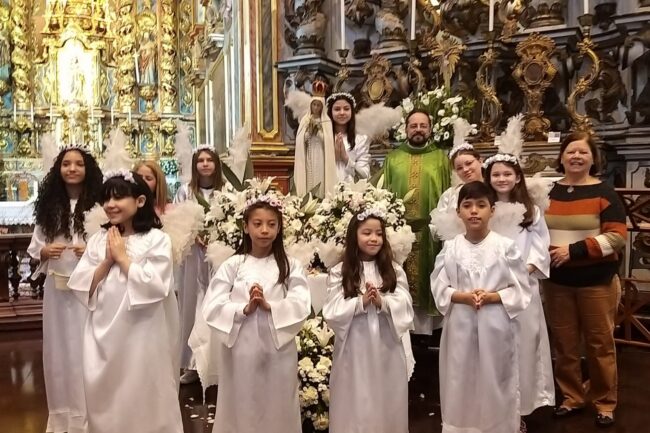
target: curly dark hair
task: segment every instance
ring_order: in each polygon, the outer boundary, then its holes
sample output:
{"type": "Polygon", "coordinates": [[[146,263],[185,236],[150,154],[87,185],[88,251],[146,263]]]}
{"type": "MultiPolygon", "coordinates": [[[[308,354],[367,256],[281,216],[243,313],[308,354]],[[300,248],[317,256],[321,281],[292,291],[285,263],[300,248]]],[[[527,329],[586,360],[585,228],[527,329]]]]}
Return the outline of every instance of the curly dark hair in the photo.
{"type": "Polygon", "coordinates": [[[41,182],[34,212],[36,224],[40,226],[48,242],[52,242],[56,236],[62,235],[69,240],[73,239],[70,229],[70,199],[61,172],[62,163],[66,154],[70,152],[78,152],[83,158],[85,169],[85,177],[83,181],[83,188],[75,207],[72,217],[73,223],[73,231],[84,236],[84,212],[88,211],[98,202],[102,181],[102,173],[94,157],[87,152],[76,149],[66,149],[58,154],[53,166],[41,182]]]}

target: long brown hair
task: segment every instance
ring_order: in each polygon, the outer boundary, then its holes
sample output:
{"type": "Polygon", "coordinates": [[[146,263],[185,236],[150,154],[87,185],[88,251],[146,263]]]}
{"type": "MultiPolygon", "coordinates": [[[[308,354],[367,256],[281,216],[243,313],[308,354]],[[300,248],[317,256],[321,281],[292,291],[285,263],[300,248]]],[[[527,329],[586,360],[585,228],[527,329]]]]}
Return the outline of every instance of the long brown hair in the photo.
{"type": "Polygon", "coordinates": [[[494,164],[501,163],[513,169],[515,176],[519,176],[520,180],[514,187],[509,196],[510,201],[523,204],[525,208],[524,218],[520,225],[522,228],[526,229],[532,225],[534,217],[534,204],[530,196],[526,185],[524,173],[519,165],[508,161],[495,161],[487,167],[484,181],[487,185],[496,195],[496,191],[491,184],[491,172],[494,164]]]}
{"type": "Polygon", "coordinates": [[[199,188],[199,178],[200,176],[197,167],[199,157],[202,153],[206,153],[211,156],[215,164],[215,170],[211,178],[211,187],[219,191],[223,186],[221,163],[220,159],[217,153],[210,149],[202,149],[202,150],[195,152],[192,157],[192,171],[191,180],[189,185],[191,190],[195,197],[198,197],[200,193],[199,188]]]}
{"type": "Polygon", "coordinates": [[[379,290],[384,293],[388,292],[392,293],[396,290],[397,278],[395,270],[393,266],[393,255],[392,250],[386,236],[386,227],[384,219],[374,216],[370,216],[363,221],[359,221],[358,216],[361,212],[357,212],[351,219],[347,229],[344,256],[342,264],[342,283],[345,298],[352,298],[360,295],[361,276],[363,266],[360,258],[361,254],[358,244],[357,233],[360,226],[369,219],[375,219],[380,222],[382,230],[382,237],[383,243],[381,249],[374,258],[382,280],[382,286],[379,290]]]}
{"type": "Polygon", "coordinates": [[[335,124],[333,114],[333,107],[334,103],[340,100],[344,100],[349,104],[351,112],[351,117],[349,121],[346,125],[346,134],[348,142],[350,149],[354,149],[356,142],[356,127],[355,110],[353,101],[345,94],[341,93],[334,98],[327,100],[327,114],[331,120],[332,128],[334,132],[335,124]]]}
{"type": "MultiPolygon", "coordinates": [[[[281,211],[277,208],[272,206],[268,203],[264,202],[257,202],[248,207],[244,212],[243,217],[244,225],[248,223],[250,217],[253,211],[260,209],[264,209],[269,210],[275,214],[278,220],[278,233],[272,244],[272,252],[279,270],[279,274],[277,284],[286,284],[290,271],[290,266],[288,258],[284,249],[283,232],[283,217],[281,211]]],[[[252,250],[252,240],[249,234],[243,231],[242,239],[236,251],[236,254],[250,254],[252,250]]]]}
{"type": "Polygon", "coordinates": [[[157,162],[152,160],[144,160],[138,162],[132,170],[136,172],[142,167],[146,167],[152,171],[156,180],[156,187],[154,193],[154,206],[163,214],[168,201],[168,190],[165,176],[161,168],[157,162]]]}

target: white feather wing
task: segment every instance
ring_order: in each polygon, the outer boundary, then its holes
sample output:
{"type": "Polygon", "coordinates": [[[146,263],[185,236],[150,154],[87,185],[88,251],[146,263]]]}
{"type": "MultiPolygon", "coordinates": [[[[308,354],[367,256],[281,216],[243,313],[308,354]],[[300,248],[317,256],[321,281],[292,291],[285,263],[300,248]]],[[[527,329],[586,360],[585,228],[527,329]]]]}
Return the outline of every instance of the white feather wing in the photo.
{"type": "Polygon", "coordinates": [[[84,213],[84,230],[86,234],[88,239],[93,235],[101,230],[101,226],[105,224],[109,221],[103,208],[100,204],[97,204],[92,208],[84,213]]]}
{"type": "Polygon", "coordinates": [[[175,155],[179,165],[180,175],[180,179],[182,183],[188,183],[191,179],[192,146],[190,136],[190,129],[188,124],[179,120],[177,123],[177,131],[175,137],[175,155]]]}
{"type": "Polygon", "coordinates": [[[243,180],[251,146],[251,140],[248,125],[245,125],[236,132],[233,137],[232,144],[228,151],[228,156],[229,166],[241,182],[243,180]]]}
{"type": "Polygon", "coordinates": [[[180,264],[185,257],[189,254],[190,248],[193,244],[198,233],[203,228],[204,210],[202,206],[193,200],[189,200],[175,205],[161,216],[161,221],[163,225],[163,231],[170,237],[174,262],[180,264]]]}
{"type": "Polygon", "coordinates": [[[495,207],[494,214],[490,220],[489,225],[491,230],[502,235],[514,240],[522,229],[520,225],[524,218],[524,214],[526,210],[524,204],[519,203],[496,202],[495,207]]]}
{"type": "Polygon", "coordinates": [[[512,154],[518,158],[521,154],[524,140],[523,139],[522,129],[524,124],[523,114],[519,113],[509,119],[506,129],[501,135],[501,141],[499,147],[499,152],[502,153],[512,154]]]}
{"type": "Polygon", "coordinates": [[[539,172],[532,177],[526,179],[526,186],[531,199],[535,205],[539,207],[542,212],[546,211],[550,204],[549,193],[553,186],[553,182],[551,179],[542,177],[539,172]]]}
{"type": "Polygon", "coordinates": [[[382,103],[378,103],[359,111],[356,115],[356,133],[367,136],[371,139],[381,137],[389,130],[398,124],[402,117],[401,107],[393,108],[387,107],[382,103]]]}
{"type": "Polygon", "coordinates": [[[455,211],[442,211],[435,209],[430,213],[431,221],[430,228],[432,236],[444,241],[453,239],[455,237],[459,234],[465,233],[465,227],[455,211]]]}
{"type": "Polygon", "coordinates": [[[49,172],[49,171],[54,164],[54,162],[59,152],[59,148],[56,142],[56,140],[52,133],[46,133],[42,135],[41,142],[41,146],[42,162],[43,172],[45,173],[49,172]]]}
{"type": "Polygon", "coordinates": [[[293,90],[288,93],[285,101],[285,105],[291,109],[293,116],[296,120],[300,120],[305,115],[309,112],[312,96],[305,92],[300,90],[293,90]]]}
{"type": "Polygon", "coordinates": [[[128,139],[127,137],[120,128],[115,128],[110,132],[109,137],[106,141],[106,149],[104,155],[103,171],[120,170],[122,169],[129,170],[133,167],[133,160],[126,149],[126,146],[128,139]]]}

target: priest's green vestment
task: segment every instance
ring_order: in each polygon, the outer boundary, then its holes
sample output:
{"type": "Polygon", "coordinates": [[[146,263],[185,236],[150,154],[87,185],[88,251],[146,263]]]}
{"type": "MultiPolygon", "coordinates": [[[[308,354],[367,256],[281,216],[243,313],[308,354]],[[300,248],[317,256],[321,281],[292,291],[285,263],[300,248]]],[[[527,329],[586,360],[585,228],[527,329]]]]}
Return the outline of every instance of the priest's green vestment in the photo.
{"type": "Polygon", "coordinates": [[[430,275],[434,266],[434,260],[441,247],[440,242],[432,239],[429,227],[429,214],[435,208],[442,193],[450,186],[451,172],[450,162],[445,151],[430,144],[422,148],[411,147],[408,143],[404,143],[387,155],[384,164],[384,187],[396,194],[398,198],[403,198],[410,190],[414,190],[413,198],[405,203],[407,220],[412,226],[416,235],[416,240],[411,253],[404,264],[405,270],[414,304],[434,315],[438,315],[430,290],[430,275]]]}

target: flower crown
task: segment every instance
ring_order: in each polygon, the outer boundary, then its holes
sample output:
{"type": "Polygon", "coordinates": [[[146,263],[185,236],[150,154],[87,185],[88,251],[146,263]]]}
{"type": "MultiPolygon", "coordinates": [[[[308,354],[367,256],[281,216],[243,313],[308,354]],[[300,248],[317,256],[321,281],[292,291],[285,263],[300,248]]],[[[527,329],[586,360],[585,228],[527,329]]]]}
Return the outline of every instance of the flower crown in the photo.
{"type": "Polygon", "coordinates": [[[386,216],[385,212],[379,209],[375,208],[370,208],[365,210],[357,215],[357,219],[360,221],[364,221],[368,218],[370,217],[374,217],[378,218],[382,220],[385,220],[386,216]]]}
{"type": "Polygon", "coordinates": [[[483,164],[483,168],[487,169],[491,165],[497,162],[507,162],[515,165],[519,165],[519,162],[516,156],[510,154],[502,153],[498,153],[488,158],[487,158],[483,164]]]}
{"type": "Polygon", "coordinates": [[[345,92],[338,92],[330,95],[326,100],[326,105],[329,107],[337,100],[341,98],[345,99],[351,104],[353,109],[356,109],[356,101],[353,95],[349,93],[345,92]]]}
{"type": "Polygon", "coordinates": [[[137,185],[132,172],[128,170],[124,169],[117,170],[110,170],[104,173],[103,178],[104,183],[109,179],[116,177],[121,177],[125,180],[135,185],[137,185]]]}
{"type": "Polygon", "coordinates": [[[258,203],[266,203],[272,207],[277,209],[282,213],[282,202],[277,196],[269,194],[263,194],[265,195],[260,195],[247,200],[245,206],[245,210],[258,203]]]}
{"type": "Polygon", "coordinates": [[[65,152],[71,150],[78,150],[90,155],[91,153],[89,148],[81,144],[68,144],[60,149],[60,153],[65,152]]]}
{"type": "Polygon", "coordinates": [[[202,145],[198,145],[193,151],[193,154],[197,154],[199,152],[204,150],[208,150],[214,152],[215,152],[215,150],[213,146],[209,144],[200,144],[202,145]]]}
{"type": "Polygon", "coordinates": [[[449,159],[453,159],[454,155],[461,151],[466,150],[474,150],[474,146],[466,142],[463,142],[462,144],[452,147],[452,148],[449,152],[448,157],[449,159]]]}

